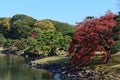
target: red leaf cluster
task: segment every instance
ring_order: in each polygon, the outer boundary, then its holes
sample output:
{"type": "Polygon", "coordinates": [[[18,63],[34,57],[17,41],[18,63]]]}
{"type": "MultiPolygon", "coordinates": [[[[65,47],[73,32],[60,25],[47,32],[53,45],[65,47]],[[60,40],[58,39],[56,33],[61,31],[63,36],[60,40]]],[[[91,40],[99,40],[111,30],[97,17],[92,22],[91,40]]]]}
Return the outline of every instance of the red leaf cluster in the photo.
{"type": "Polygon", "coordinates": [[[33,32],[29,35],[33,38],[37,38],[37,33],[35,32],[33,32]]]}
{"type": "Polygon", "coordinates": [[[104,54],[104,62],[108,61],[107,60],[107,56],[110,48],[112,48],[114,44],[114,39],[112,37],[113,34],[112,29],[116,24],[116,20],[115,22],[114,18],[116,15],[111,12],[108,12],[107,14],[99,18],[100,19],[96,18],[83,21],[85,22],[78,23],[76,32],[75,33],[73,37],[72,38],[72,42],[70,43],[70,47],[68,51],[69,53],[68,55],[72,57],[71,59],[71,63],[82,62],[80,63],[86,64],[88,62],[92,62],[91,58],[96,55],[95,52],[98,51],[102,51],[104,54]]]}

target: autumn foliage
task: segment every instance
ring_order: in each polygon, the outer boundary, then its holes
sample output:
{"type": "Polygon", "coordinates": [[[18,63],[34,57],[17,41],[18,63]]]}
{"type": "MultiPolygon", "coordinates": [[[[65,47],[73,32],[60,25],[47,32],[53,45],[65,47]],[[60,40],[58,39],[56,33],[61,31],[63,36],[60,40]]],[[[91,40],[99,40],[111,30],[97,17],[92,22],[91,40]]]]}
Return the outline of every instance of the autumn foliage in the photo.
{"type": "Polygon", "coordinates": [[[92,62],[92,56],[94,56],[97,54],[94,52],[99,51],[103,52],[104,56],[102,60],[103,62],[107,62],[109,56],[109,52],[110,50],[113,46],[115,42],[113,38],[113,34],[116,34],[114,33],[113,33],[112,29],[115,25],[116,27],[116,20],[115,22],[114,18],[116,15],[111,12],[108,12],[108,13],[101,17],[100,18],[86,19],[84,22],[78,23],[76,32],[75,33],[73,37],[72,36],[72,41],[70,45],[70,47],[68,51],[70,53],[67,55],[71,56],[71,63],[81,62],[82,64],[86,64],[88,62],[92,62]]]}

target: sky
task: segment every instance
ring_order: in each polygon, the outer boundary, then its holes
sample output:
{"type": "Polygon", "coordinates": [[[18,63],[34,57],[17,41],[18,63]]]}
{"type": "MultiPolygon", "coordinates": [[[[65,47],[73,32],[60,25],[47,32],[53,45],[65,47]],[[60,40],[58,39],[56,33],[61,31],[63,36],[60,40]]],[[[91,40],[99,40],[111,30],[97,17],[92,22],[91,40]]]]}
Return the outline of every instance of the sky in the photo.
{"type": "Polygon", "coordinates": [[[84,18],[88,16],[92,16],[99,17],[103,15],[109,10],[115,13],[117,13],[119,11],[118,6],[119,8],[118,3],[119,3],[118,0],[0,0],[0,17],[11,17],[17,14],[24,14],[32,17],[39,20],[44,19],[49,19],[56,20],[62,22],[64,22],[75,25],[77,21],[78,22],[83,21],[84,18]]]}

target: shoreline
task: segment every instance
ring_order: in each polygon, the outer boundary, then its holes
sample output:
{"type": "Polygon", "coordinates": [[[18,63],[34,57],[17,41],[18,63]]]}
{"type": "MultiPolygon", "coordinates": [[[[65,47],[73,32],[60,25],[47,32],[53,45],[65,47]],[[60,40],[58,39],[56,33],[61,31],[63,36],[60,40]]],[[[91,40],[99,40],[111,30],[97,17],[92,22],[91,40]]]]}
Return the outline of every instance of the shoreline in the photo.
{"type": "Polygon", "coordinates": [[[68,79],[79,80],[100,80],[100,79],[104,80],[102,79],[107,80],[119,80],[120,78],[120,72],[118,70],[120,69],[119,67],[115,67],[118,69],[115,69],[119,72],[117,73],[114,71],[112,71],[116,68],[112,68],[113,65],[117,65],[114,63],[119,62],[116,64],[119,64],[120,63],[119,56],[120,58],[120,53],[117,53],[112,55],[113,62],[109,62],[105,64],[97,64],[99,65],[92,64],[85,66],[78,66],[74,67],[69,64],[65,63],[64,65],[63,62],[59,63],[56,63],[56,60],[51,62],[50,63],[50,59],[49,57],[46,61],[42,62],[44,61],[42,59],[33,61],[32,60],[29,64],[28,62],[28,66],[32,68],[33,67],[37,68],[38,69],[44,69],[54,73],[55,74],[59,74],[63,79],[64,80],[64,78],[70,80],[68,79]],[[118,58],[116,61],[116,57],[118,58]],[[49,64],[48,62],[49,60],[49,64]]]}
{"type": "Polygon", "coordinates": [[[6,50],[2,47],[0,47],[0,50],[6,50]]]}
{"type": "Polygon", "coordinates": [[[101,66],[95,68],[97,69],[91,69],[93,68],[86,66],[88,67],[77,67],[75,68],[67,64],[61,64],[63,65],[54,63],[48,64],[41,64],[29,63],[28,66],[32,68],[33,67],[39,69],[44,69],[51,72],[55,74],[59,74],[63,80],[65,79],[80,80],[97,80],[101,79],[108,80],[119,80],[120,78],[120,74],[116,74],[112,72],[110,71],[112,70],[103,67],[101,66]]]}
{"type": "Polygon", "coordinates": [[[2,47],[0,47],[0,54],[1,52],[2,51],[7,50],[2,47]]]}
{"type": "MultiPolygon", "coordinates": [[[[90,66],[78,67],[80,66],[75,67],[71,66],[72,65],[66,63],[62,64],[55,63],[56,60],[51,62],[50,63],[50,59],[48,59],[49,63],[45,64],[43,61],[43,64],[37,62],[36,64],[35,61],[30,61],[27,65],[26,67],[31,68],[44,69],[51,72],[55,74],[55,75],[58,74],[60,78],[61,77],[63,80],[65,79],[80,80],[99,80],[104,78],[104,80],[119,80],[120,78],[120,74],[117,74],[113,72],[109,69],[105,68],[101,65],[101,66],[92,65],[92,67],[89,65],[90,66]],[[93,66],[95,68],[92,68],[93,66]]],[[[118,56],[119,54],[118,55],[116,54],[114,55],[118,56]]],[[[66,60],[66,59],[62,61],[62,62],[66,60]]],[[[62,59],[64,58],[59,58],[62,59]]],[[[18,56],[20,56],[19,54],[18,56]]],[[[41,58],[40,60],[42,60],[41,58]]]]}

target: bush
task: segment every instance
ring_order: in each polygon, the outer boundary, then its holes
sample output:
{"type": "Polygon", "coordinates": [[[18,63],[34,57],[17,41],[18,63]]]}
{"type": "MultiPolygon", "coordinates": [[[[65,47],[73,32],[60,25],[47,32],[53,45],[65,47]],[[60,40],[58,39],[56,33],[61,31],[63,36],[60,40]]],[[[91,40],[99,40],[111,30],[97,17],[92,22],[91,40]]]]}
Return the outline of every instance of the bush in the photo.
{"type": "Polygon", "coordinates": [[[1,35],[0,33],[0,47],[4,47],[3,46],[7,41],[7,40],[2,33],[1,35]]]}
{"type": "Polygon", "coordinates": [[[120,41],[116,41],[115,44],[111,50],[111,52],[109,53],[114,54],[120,51],[120,41]]]}

